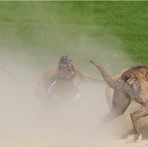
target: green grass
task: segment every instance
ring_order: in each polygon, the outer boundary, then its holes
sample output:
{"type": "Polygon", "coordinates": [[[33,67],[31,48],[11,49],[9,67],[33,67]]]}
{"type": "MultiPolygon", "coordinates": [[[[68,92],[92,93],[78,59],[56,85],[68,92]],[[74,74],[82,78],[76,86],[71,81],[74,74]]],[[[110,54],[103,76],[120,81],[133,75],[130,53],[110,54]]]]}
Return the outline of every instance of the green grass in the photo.
{"type": "MultiPolygon", "coordinates": [[[[148,64],[148,26],[148,2],[0,2],[0,44],[1,46],[0,51],[12,57],[15,56],[15,60],[23,62],[30,61],[36,66],[39,64],[44,65],[56,59],[63,54],[69,54],[75,60],[77,64],[84,68],[89,58],[95,58],[101,61],[105,59],[114,61],[113,64],[118,63],[118,65],[126,65],[123,61],[119,63],[120,56],[117,58],[113,56],[117,50],[126,54],[137,64],[148,64]],[[23,55],[23,59],[20,55],[23,55]],[[107,58],[104,56],[110,56],[107,58]]],[[[110,63],[108,61],[107,66],[108,66],[110,63]]]]}

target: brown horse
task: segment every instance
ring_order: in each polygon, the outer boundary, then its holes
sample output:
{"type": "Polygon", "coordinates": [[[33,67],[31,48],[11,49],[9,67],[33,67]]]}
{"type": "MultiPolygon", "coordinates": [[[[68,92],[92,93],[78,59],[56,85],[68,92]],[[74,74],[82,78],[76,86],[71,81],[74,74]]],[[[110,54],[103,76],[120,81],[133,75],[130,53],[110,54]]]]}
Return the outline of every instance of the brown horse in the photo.
{"type": "Polygon", "coordinates": [[[115,80],[110,77],[109,76],[101,65],[97,64],[94,60],[90,60],[90,62],[96,66],[99,70],[100,71],[102,76],[106,82],[108,86],[109,86],[113,89],[113,93],[112,106],[109,114],[107,115],[106,120],[107,121],[108,121],[117,117],[123,114],[127,109],[132,99],[133,99],[142,106],[136,111],[130,114],[132,122],[133,127],[134,128],[125,135],[127,136],[130,134],[134,134],[134,140],[136,141],[138,138],[140,134],[140,132],[137,126],[137,120],[143,117],[148,116],[148,66],[138,66],[127,69],[117,80],[115,80]]]}
{"type": "Polygon", "coordinates": [[[75,78],[78,77],[82,79],[83,80],[88,80],[97,81],[84,75],[79,71],[76,69],[74,65],[72,60],[67,56],[62,56],[59,61],[57,69],[48,71],[44,76],[43,79],[44,88],[45,92],[48,97],[49,98],[53,98],[51,97],[58,98],[62,99],[62,101],[66,100],[77,100],[80,98],[81,94],[79,90],[77,88],[74,83],[75,78]],[[64,97],[64,100],[63,99],[64,97]]]}

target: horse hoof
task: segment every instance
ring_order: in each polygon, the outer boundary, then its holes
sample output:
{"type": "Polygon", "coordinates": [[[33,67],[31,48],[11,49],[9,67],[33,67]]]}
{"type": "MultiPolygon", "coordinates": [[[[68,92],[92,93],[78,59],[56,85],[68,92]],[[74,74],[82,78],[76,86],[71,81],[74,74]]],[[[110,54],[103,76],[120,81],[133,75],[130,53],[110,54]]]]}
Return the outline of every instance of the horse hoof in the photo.
{"type": "Polygon", "coordinates": [[[134,140],[134,135],[131,135],[126,138],[126,143],[132,143],[134,140]]]}
{"type": "Polygon", "coordinates": [[[136,140],[136,142],[140,143],[141,141],[142,143],[143,138],[141,134],[140,134],[136,140]]]}
{"type": "Polygon", "coordinates": [[[126,143],[130,143],[135,142],[133,143],[138,143],[142,141],[142,135],[136,134],[135,134],[128,136],[126,139],[126,143]]]}

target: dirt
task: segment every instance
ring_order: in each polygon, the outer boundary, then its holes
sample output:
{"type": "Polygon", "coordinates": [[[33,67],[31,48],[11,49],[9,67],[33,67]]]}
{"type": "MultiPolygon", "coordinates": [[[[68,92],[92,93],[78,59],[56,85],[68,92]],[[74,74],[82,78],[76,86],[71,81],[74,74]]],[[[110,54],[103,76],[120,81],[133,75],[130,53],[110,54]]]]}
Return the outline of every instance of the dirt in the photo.
{"type": "MultiPolygon", "coordinates": [[[[102,82],[98,83],[87,81],[87,82],[76,79],[75,84],[81,93],[81,99],[77,103],[63,104],[62,105],[58,103],[53,105],[47,103],[43,97],[39,98],[36,95],[36,83],[39,78],[35,72],[30,70],[15,66],[8,69],[20,82],[21,80],[21,85],[17,82],[11,78],[4,72],[1,69],[0,78],[1,81],[0,86],[1,90],[0,99],[0,120],[1,124],[0,129],[0,146],[27,147],[38,147],[49,146],[53,147],[57,146],[70,147],[94,147],[92,146],[101,147],[135,147],[148,146],[148,141],[145,139],[143,141],[139,139],[137,143],[132,143],[132,137],[130,137],[126,140],[120,140],[118,139],[121,135],[127,131],[132,128],[131,121],[128,113],[136,109],[133,102],[126,113],[122,116],[106,124],[102,124],[102,118],[109,112],[109,107],[105,99],[105,83],[102,82]]],[[[145,138],[147,133],[147,120],[143,119],[138,123],[142,132],[145,133],[145,138]]]]}

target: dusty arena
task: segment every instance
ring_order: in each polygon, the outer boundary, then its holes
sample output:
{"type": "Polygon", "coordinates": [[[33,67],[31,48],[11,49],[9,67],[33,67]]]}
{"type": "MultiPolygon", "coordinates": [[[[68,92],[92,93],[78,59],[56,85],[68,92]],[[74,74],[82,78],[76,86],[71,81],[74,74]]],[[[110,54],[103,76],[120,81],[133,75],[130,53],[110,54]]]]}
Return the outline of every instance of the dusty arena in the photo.
{"type": "Polygon", "coordinates": [[[93,60],[102,66],[109,76],[108,77],[111,83],[122,74],[125,69],[142,65],[148,65],[148,33],[147,29],[148,19],[148,2],[127,1],[123,2],[109,1],[64,1],[1,1],[0,4],[0,147],[104,147],[148,147],[148,117],[138,118],[133,112],[137,111],[142,112],[142,117],[147,115],[148,107],[147,102],[148,76],[147,78],[148,66],[142,76],[139,74],[131,81],[127,82],[131,77],[124,75],[125,81],[119,81],[124,83],[118,83],[112,87],[116,92],[116,101],[115,106],[120,110],[128,100],[121,100],[129,98],[131,102],[124,114],[108,122],[104,122],[110,110],[112,103],[112,93],[110,88],[106,89],[106,83],[107,81],[90,61],[93,60]],[[135,143],[133,134],[123,139],[123,135],[133,128],[132,122],[135,130],[139,137],[135,143]],[[140,103],[145,107],[146,106],[145,110],[139,111],[140,103]],[[132,90],[135,86],[139,86],[138,89],[134,89],[134,94],[132,90]],[[133,117],[131,122],[130,113],[132,113],[133,117]],[[144,95],[141,98],[141,89],[144,95]],[[130,92],[125,89],[130,87],[130,92]],[[61,61],[62,57],[68,57],[61,61]],[[106,92],[110,96],[106,98],[106,92]],[[136,99],[141,103],[134,102],[136,99]],[[56,92],[57,83],[59,87],[56,92]],[[143,81],[133,81],[138,79],[143,81]],[[54,76],[50,73],[54,72],[54,76]],[[62,95],[60,97],[59,91],[62,95]]]}
{"type": "Polygon", "coordinates": [[[131,136],[126,139],[120,139],[121,135],[127,131],[132,128],[129,112],[133,111],[139,106],[135,107],[134,101],[130,106],[127,112],[122,116],[108,123],[104,124],[102,122],[103,117],[109,112],[109,107],[105,98],[105,90],[106,84],[102,81],[98,82],[82,81],[76,78],[75,84],[79,90],[81,94],[81,98],[77,102],[73,102],[61,104],[59,102],[55,102],[52,104],[46,100],[43,96],[37,93],[37,81],[39,77],[39,73],[12,63],[7,64],[6,70],[8,68],[12,75],[10,75],[2,68],[0,74],[1,82],[0,86],[1,90],[0,98],[1,98],[0,110],[1,122],[0,132],[1,130],[0,139],[0,146],[29,146],[33,147],[38,146],[44,147],[42,146],[79,147],[83,146],[88,147],[100,147],[105,146],[109,147],[116,146],[122,147],[141,146],[147,146],[148,144],[146,140],[147,136],[147,132],[146,131],[148,123],[145,119],[140,120],[138,123],[144,136],[144,140],[140,137],[136,143],[133,143],[133,137],[131,136]]]}

